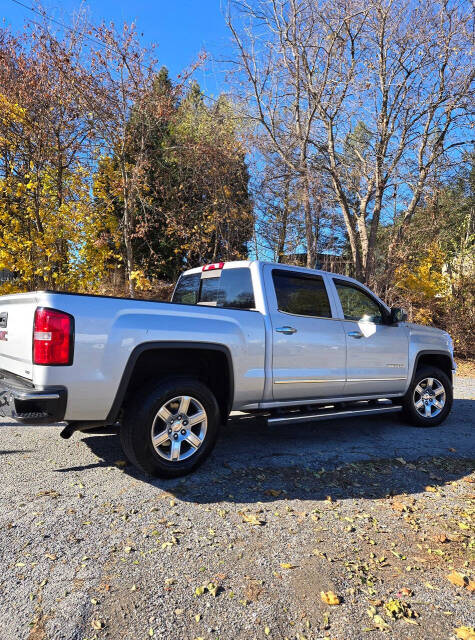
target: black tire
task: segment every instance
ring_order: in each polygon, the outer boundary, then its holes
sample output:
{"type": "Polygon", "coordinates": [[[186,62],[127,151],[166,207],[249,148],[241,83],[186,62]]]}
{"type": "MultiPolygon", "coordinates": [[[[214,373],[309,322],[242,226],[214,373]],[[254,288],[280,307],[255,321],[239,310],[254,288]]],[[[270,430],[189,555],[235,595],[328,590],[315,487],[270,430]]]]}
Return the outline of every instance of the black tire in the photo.
{"type": "Polygon", "coordinates": [[[216,442],[220,424],[220,413],[215,397],[208,387],[198,380],[185,377],[174,377],[158,382],[154,382],[149,384],[135,395],[128,403],[124,413],[120,433],[122,447],[128,460],[142,471],[154,477],[169,478],[179,477],[189,473],[201,464],[211,452],[216,442]],[[206,413],[207,427],[202,443],[190,457],[184,460],[165,460],[155,449],[152,442],[152,428],[158,412],[164,404],[178,396],[189,396],[201,403],[206,413]]]}
{"type": "Polygon", "coordinates": [[[451,381],[448,377],[441,369],[431,366],[421,366],[416,372],[406,394],[402,399],[403,415],[406,421],[411,425],[424,428],[437,426],[445,420],[451,409],[453,401],[453,390],[451,381]],[[439,381],[444,388],[445,394],[445,403],[440,413],[431,417],[426,417],[420,414],[417,409],[414,402],[414,393],[417,386],[427,378],[433,378],[439,381]]]}

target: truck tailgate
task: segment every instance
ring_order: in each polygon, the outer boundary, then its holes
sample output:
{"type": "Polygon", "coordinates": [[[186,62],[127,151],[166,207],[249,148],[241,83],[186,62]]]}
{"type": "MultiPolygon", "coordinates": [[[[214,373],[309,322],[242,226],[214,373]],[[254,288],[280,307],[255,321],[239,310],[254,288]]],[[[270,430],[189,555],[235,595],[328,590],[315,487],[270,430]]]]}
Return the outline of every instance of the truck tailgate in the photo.
{"type": "Polygon", "coordinates": [[[0,369],[32,380],[32,337],[34,316],[37,305],[37,298],[35,294],[14,294],[0,297],[0,369]]]}

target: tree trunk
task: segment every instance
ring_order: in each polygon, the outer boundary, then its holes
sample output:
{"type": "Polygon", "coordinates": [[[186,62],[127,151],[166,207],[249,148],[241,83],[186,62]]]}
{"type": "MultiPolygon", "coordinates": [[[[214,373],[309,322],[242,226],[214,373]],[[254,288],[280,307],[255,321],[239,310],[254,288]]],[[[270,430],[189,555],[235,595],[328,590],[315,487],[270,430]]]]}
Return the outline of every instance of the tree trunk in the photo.
{"type": "Polygon", "coordinates": [[[308,167],[305,161],[305,165],[301,182],[301,194],[300,198],[303,206],[305,219],[305,230],[307,249],[307,257],[306,264],[307,268],[311,268],[314,269],[316,265],[316,257],[315,236],[313,226],[312,214],[310,198],[310,184],[308,172],[308,167]]]}
{"type": "Polygon", "coordinates": [[[290,180],[290,176],[285,177],[284,195],[284,199],[283,201],[284,205],[279,236],[277,248],[277,262],[282,262],[285,255],[285,250],[287,234],[287,229],[289,213],[289,202],[290,180]]]}
{"type": "Polygon", "coordinates": [[[121,170],[123,182],[123,190],[124,210],[123,227],[124,241],[126,253],[126,268],[128,280],[129,297],[133,298],[135,294],[135,289],[132,274],[134,270],[134,262],[133,249],[131,237],[132,221],[132,212],[130,211],[130,207],[128,189],[128,176],[122,162],[121,170]]]}

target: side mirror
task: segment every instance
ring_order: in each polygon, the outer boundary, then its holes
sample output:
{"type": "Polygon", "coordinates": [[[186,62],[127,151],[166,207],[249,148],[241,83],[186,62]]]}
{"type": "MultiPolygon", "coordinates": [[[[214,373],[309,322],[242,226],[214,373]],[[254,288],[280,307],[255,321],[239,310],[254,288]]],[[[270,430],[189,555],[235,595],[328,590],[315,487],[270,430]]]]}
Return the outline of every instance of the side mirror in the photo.
{"type": "Polygon", "coordinates": [[[401,308],[397,307],[392,307],[390,313],[389,320],[389,324],[393,324],[392,325],[407,321],[408,316],[405,310],[401,308]]]}

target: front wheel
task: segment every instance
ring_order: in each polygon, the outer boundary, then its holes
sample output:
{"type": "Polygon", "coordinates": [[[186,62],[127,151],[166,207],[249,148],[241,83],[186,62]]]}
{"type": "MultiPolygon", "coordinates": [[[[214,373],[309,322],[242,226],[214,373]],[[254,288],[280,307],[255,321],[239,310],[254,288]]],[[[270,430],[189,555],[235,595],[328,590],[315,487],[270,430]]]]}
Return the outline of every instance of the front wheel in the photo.
{"type": "Polygon", "coordinates": [[[201,464],[211,451],[216,441],[220,423],[218,406],[214,395],[201,381],[190,378],[175,377],[161,382],[151,383],[134,397],[125,410],[120,435],[124,453],[133,464],[146,473],[155,477],[172,478],[185,475],[201,464]]]}
{"type": "Polygon", "coordinates": [[[453,394],[452,385],[448,377],[442,370],[435,367],[426,366],[418,369],[406,394],[402,399],[403,415],[410,424],[421,427],[429,427],[436,426],[442,423],[450,412],[453,400],[453,394]]]}

